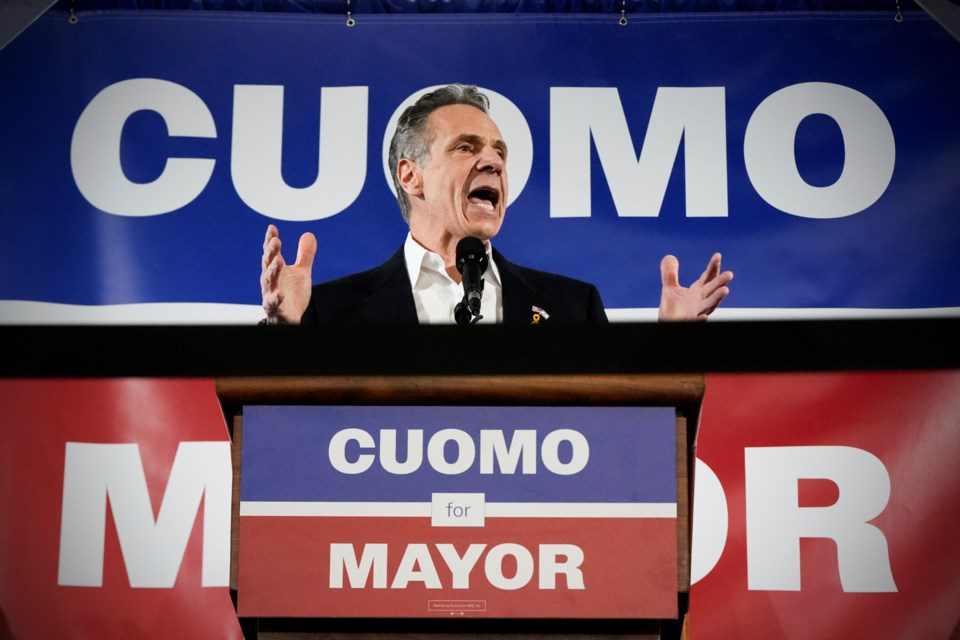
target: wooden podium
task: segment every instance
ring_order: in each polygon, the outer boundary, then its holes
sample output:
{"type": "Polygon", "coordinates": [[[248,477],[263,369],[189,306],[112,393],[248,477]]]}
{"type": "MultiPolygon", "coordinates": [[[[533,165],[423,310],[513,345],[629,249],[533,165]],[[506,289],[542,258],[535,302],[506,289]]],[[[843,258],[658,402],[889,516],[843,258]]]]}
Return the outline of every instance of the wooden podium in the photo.
{"type": "Polygon", "coordinates": [[[705,385],[701,375],[654,375],[592,374],[580,375],[434,376],[221,377],[215,382],[233,442],[234,492],[232,523],[231,591],[237,596],[239,563],[238,529],[244,406],[261,405],[418,406],[579,407],[674,407],[676,418],[676,512],[678,608],[677,620],[532,619],[340,618],[292,618],[276,617],[240,618],[246,638],[386,639],[391,638],[592,638],[686,638],[685,617],[690,580],[691,511],[696,428],[705,385]]]}

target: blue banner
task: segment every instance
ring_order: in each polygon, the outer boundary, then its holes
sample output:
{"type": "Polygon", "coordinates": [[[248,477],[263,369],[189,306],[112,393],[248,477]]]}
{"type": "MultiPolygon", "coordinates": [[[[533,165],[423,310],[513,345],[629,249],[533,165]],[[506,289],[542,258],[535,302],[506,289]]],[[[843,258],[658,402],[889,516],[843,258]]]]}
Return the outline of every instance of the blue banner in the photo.
{"type": "Polygon", "coordinates": [[[719,317],[763,317],[763,313],[922,310],[953,315],[960,306],[960,229],[955,215],[960,198],[960,45],[930,18],[914,14],[900,23],[885,13],[638,15],[621,27],[614,16],[368,16],[349,28],[340,16],[118,11],[82,13],[76,25],[52,14],[39,20],[0,53],[0,118],[7,125],[0,139],[0,194],[5,232],[0,235],[0,322],[249,322],[259,317],[260,250],[266,226],[277,223],[289,262],[304,230],[318,235],[315,281],[373,267],[399,247],[406,231],[384,170],[384,147],[399,109],[428,87],[457,81],[480,85],[492,95],[492,113],[510,146],[511,206],[495,245],[512,261],[594,282],[614,320],[650,319],[660,298],[659,260],[667,252],[679,256],[683,284],[695,279],[716,250],[737,276],[719,317]]]}

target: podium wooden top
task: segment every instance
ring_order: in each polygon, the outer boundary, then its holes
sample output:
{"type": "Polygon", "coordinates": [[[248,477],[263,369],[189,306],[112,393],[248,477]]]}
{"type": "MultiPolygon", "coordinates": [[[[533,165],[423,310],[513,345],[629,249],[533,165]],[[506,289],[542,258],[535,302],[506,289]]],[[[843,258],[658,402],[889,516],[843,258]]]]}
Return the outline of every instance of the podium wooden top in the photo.
{"type": "Polygon", "coordinates": [[[704,390],[704,376],[690,374],[660,375],[587,374],[583,375],[427,376],[321,376],[221,377],[216,379],[217,393],[222,402],[235,405],[252,404],[336,404],[409,405],[420,404],[443,405],[465,404],[482,405],[542,405],[565,406],[589,405],[626,406],[675,406],[700,404],[704,390]]]}

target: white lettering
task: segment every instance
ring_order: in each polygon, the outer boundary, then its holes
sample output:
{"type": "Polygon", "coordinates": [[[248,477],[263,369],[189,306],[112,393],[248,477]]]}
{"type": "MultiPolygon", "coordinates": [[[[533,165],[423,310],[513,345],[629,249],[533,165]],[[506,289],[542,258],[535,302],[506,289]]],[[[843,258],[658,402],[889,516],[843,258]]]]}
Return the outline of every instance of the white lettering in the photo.
{"type": "Polygon", "coordinates": [[[289,187],[282,175],[283,86],[236,85],[234,95],[233,128],[231,172],[238,195],[249,207],[264,215],[279,220],[304,221],[328,218],[346,209],[360,194],[366,177],[366,166],[368,87],[321,88],[320,138],[318,156],[318,176],[313,185],[302,188],[289,187]]]}
{"type": "MultiPolygon", "coordinates": [[[[683,142],[686,217],[728,217],[728,194],[725,87],[658,87],[639,154],[634,144],[617,87],[553,87],[550,94],[550,217],[555,218],[591,216],[591,150],[594,146],[619,217],[658,217],[683,142]]],[[[826,219],[850,216],[872,206],[888,188],[895,166],[895,143],[891,125],[877,103],[859,91],[837,84],[811,82],[789,86],[770,95],[756,108],[747,125],[742,151],[748,176],[757,193],[773,207],[800,217],[826,219]],[[842,133],[845,161],[840,175],[833,185],[820,187],[807,184],[796,167],[795,138],[803,119],[820,113],[834,120],[842,133]]],[[[279,220],[305,221],[329,218],[348,208],[359,196],[366,180],[369,88],[365,87],[322,87],[317,177],[310,186],[292,187],[283,179],[283,85],[235,85],[232,117],[231,175],[237,195],[258,213],[279,220]]],[[[92,205],[108,213],[125,216],[152,216],[186,207],[204,191],[212,176],[215,160],[200,158],[167,158],[160,176],[148,183],[136,183],[127,178],[120,159],[121,138],[126,120],[139,111],[154,111],[162,117],[170,137],[216,138],[216,127],[208,107],[198,95],[178,84],[154,78],[136,78],[109,85],[94,97],[78,118],[71,143],[71,166],[78,189],[92,205]]],[[[530,176],[533,154],[532,135],[522,112],[507,97],[485,89],[491,103],[490,112],[510,146],[511,203],[519,196],[530,176]]],[[[432,87],[416,92],[401,104],[388,122],[383,143],[383,162],[388,184],[393,190],[386,154],[401,111],[432,87]]]]}
{"type": "Polygon", "coordinates": [[[441,583],[427,544],[408,544],[391,585],[392,589],[405,589],[411,581],[423,582],[426,589],[441,589],[441,583]]]}
{"type": "Polygon", "coordinates": [[[584,589],[583,575],[580,567],[584,560],[583,550],[579,546],[568,544],[541,544],[539,550],[539,589],[556,589],[556,576],[561,573],[565,575],[568,589],[584,589]]]}
{"type": "Polygon", "coordinates": [[[150,183],[134,183],[126,177],[120,159],[121,137],[125,123],[132,114],[144,110],[155,111],[163,118],[170,136],[216,138],[216,128],[210,111],[197,95],[183,86],[164,80],[149,78],[139,78],[118,82],[105,88],[95,96],[80,115],[71,140],[70,161],[75,183],[86,200],[102,211],[120,216],[149,216],[167,213],[186,206],[204,190],[213,172],[215,161],[211,159],[168,158],[160,176],[150,183]]]}
{"type": "Polygon", "coordinates": [[[229,585],[231,484],[232,476],[230,445],[226,442],[183,442],[178,446],[158,515],[155,520],[138,444],[93,444],[68,442],[66,446],[58,580],[58,585],[102,587],[105,544],[106,508],[108,499],[130,584],[134,588],[173,588],[202,499],[204,503],[201,584],[205,587],[229,585]]]}
{"type": "Polygon", "coordinates": [[[413,429],[407,431],[406,459],[404,463],[397,462],[397,433],[395,429],[380,430],[380,464],[387,472],[400,475],[412,473],[421,467],[423,456],[423,430],[413,429]]]}
{"type": "Polygon", "coordinates": [[[514,430],[509,447],[506,443],[504,432],[499,430],[480,430],[480,474],[494,474],[494,462],[498,464],[501,474],[515,474],[518,462],[522,459],[522,474],[536,474],[536,446],[537,434],[535,430],[514,430]]]}
{"type": "Polygon", "coordinates": [[[347,461],[345,450],[348,442],[353,441],[357,442],[361,449],[375,449],[374,438],[364,430],[357,428],[350,428],[339,431],[332,437],[328,447],[328,456],[334,469],[345,474],[358,474],[366,471],[372,466],[375,456],[371,454],[360,454],[354,462],[347,461]]]}
{"type": "Polygon", "coordinates": [[[727,217],[727,184],[724,87],[678,88],[662,87],[658,89],[641,151],[637,157],[617,88],[553,87],[551,91],[550,217],[589,217],[591,213],[591,139],[595,145],[618,215],[622,217],[655,217],[659,214],[680,144],[683,139],[686,185],[686,216],[691,217],[727,217]]]}
{"type": "Polygon", "coordinates": [[[550,433],[545,437],[541,446],[541,456],[544,466],[550,471],[558,475],[571,475],[581,472],[586,466],[589,459],[589,444],[584,435],[572,429],[560,429],[550,433]],[[571,449],[570,460],[565,463],[560,461],[559,450],[561,442],[569,442],[571,449]]]}
{"type": "Polygon", "coordinates": [[[356,557],[353,545],[349,543],[330,543],[330,569],[329,584],[330,588],[343,588],[343,576],[346,571],[351,588],[365,588],[372,570],[373,574],[372,587],[376,589],[387,588],[387,552],[388,548],[386,544],[365,544],[359,562],[356,557]]]}
{"type": "Polygon", "coordinates": [[[531,553],[522,545],[511,543],[505,543],[493,547],[488,553],[485,560],[485,571],[487,579],[493,587],[505,590],[514,590],[522,588],[530,582],[534,572],[534,562],[531,553]],[[506,578],[504,571],[504,560],[510,555],[514,560],[516,570],[512,578],[506,578]]]}
{"type": "Polygon", "coordinates": [[[895,145],[893,131],[881,109],[867,96],[853,89],[835,84],[814,82],[789,86],[772,94],[757,107],[747,126],[744,142],[744,160],[749,177],[758,194],[771,205],[787,213],[806,218],[825,219],[845,217],[862,211],[876,202],[885,191],[892,177],[895,163],[895,145]],[[833,185],[822,187],[812,186],[805,182],[798,170],[794,151],[797,128],[803,119],[814,114],[824,114],[835,120],[843,136],[845,155],[842,173],[833,185]]]}
{"type": "Polygon", "coordinates": [[[453,544],[438,544],[437,548],[452,573],[452,589],[469,589],[469,576],[486,547],[486,544],[470,544],[464,556],[460,557],[453,544]]]}
{"type": "Polygon", "coordinates": [[[703,461],[695,459],[695,474],[693,512],[693,521],[697,524],[693,527],[691,549],[691,584],[694,584],[710,573],[720,559],[726,545],[729,526],[729,513],[724,489],[715,472],[703,461]]]}
{"type": "Polygon", "coordinates": [[[884,511],[890,495],[890,479],[884,464],[872,454],[857,448],[834,446],[811,447],[766,447],[745,449],[745,467],[747,532],[748,588],[752,590],[800,591],[800,538],[828,538],[835,541],[841,585],[846,592],[897,592],[892,575],[886,538],[880,530],[868,522],[884,511]],[[798,479],[818,479],[832,480],[840,490],[836,504],[825,507],[799,507],[798,479]]]}
{"type": "MultiPolygon", "coordinates": [[[[347,543],[332,543],[330,547],[330,588],[343,588],[346,573],[351,588],[366,588],[373,573],[372,588],[387,588],[388,544],[365,544],[358,562],[354,545],[347,543]]],[[[536,569],[532,552],[522,545],[513,543],[503,543],[494,546],[487,552],[484,563],[484,571],[487,582],[493,587],[504,590],[517,590],[529,584],[536,569]]],[[[566,577],[566,589],[581,590],[585,588],[581,567],[584,560],[583,550],[579,546],[568,544],[543,544],[538,547],[539,578],[538,585],[541,590],[557,590],[557,575],[562,574],[566,577]]],[[[444,588],[428,543],[409,543],[406,547],[390,586],[391,589],[405,589],[413,582],[422,582],[426,589],[439,589],[444,588]]],[[[434,545],[450,571],[452,589],[467,589],[471,587],[470,577],[488,545],[479,543],[469,544],[462,557],[453,544],[441,543],[434,545]]]]}
{"type": "Polygon", "coordinates": [[[428,446],[427,456],[432,468],[441,473],[449,475],[454,475],[462,473],[468,470],[474,462],[476,450],[474,443],[469,434],[461,430],[453,429],[444,429],[439,431],[431,437],[428,446]],[[445,452],[447,442],[453,442],[456,446],[457,454],[453,462],[447,462],[445,452]]]}
{"type": "MultiPolygon", "coordinates": [[[[392,474],[405,475],[415,472],[422,466],[424,441],[423,429],[407,429],[406,458],[402,463],[397,458],[398,435],[395,429],[381,429],[379,437],[379,453],[362,453],[348,461],[346,450],[350,442],[358,443],[360,451],[372,451],[377,449],[373,436],[361,428],[348,428],[334,434],[328,446],[328,453],[332,467],[341,473],[358,474],[369,470],[378,456],[383,469],[392,474]]],[[[479,470],[481,474],[493,474],[497,468],[501,474],[514,474],[520,465],[523,474],[536,474],[537,431],[533,430],[513,430],[509,446],[503,430],[480,430],[479,440],[480,456],[479,470]]],[[[427,444],[427,459],[431,468],[446,475],[456,475],[466,472],[473,467],[477,457],[477,446],[469,433],[459,429],[442,429],[431,436],[427,444]]],[[[546,434],[540,447],[540,455],[546,470],[559,475],[572,475],[584,470],[589,460],[589,444],[583,433],[570,429],[559,429],[546,434]],[[561,461],[561,447],[567,450],[564,454],[565,461],[561,461]]]]}

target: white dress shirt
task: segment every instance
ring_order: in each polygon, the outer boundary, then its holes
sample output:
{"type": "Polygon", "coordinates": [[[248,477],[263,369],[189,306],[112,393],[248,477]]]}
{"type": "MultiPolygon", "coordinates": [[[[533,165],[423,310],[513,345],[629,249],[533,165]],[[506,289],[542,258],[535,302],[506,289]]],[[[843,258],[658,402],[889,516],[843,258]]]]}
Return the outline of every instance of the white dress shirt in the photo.
{"type": "MultiPolygon", "coordinates": [[[[424,248],[408,232],[404,247],[404,255],[418,318],[420,324],[455,324],[454,308],[463,299],[464,293],[462,284],[454,281],[447,273],[441,256],[424,248]]],[[[502,299],[502,288],[497,268],[492,258],[492,249],[489,241],[485,243],[488,258],[487,267],[483,275],[484,286],[481,301],[481,324],[502,323],[503,308],[502,299]]]]}

